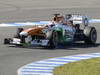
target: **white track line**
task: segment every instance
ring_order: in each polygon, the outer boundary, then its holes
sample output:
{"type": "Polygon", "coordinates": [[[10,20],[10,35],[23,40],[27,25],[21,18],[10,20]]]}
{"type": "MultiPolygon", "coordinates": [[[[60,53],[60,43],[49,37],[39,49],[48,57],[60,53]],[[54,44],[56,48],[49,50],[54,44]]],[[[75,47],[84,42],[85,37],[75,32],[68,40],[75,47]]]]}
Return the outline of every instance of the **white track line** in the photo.
{"type": "Polygon", "coordinates": [[[47,59],[39,61],[33,62],[24,66],[19,69],[18,70],[18,75],[53,75],[53,71],[55,68],[56,67],[63,65],[67,63],[78,61],[86,59],[97,58],[95,57],[100,57],[100,53],[91,53],[89,54],[83,54],[68,56],[60,57],[47,59]]]}
{"type": "Polygon", "coordinates": [[[39,21],[37,22],[24,22],[12,23],[2,23],[1,22],[0,27],[6,27],[19,26],[29,26],[42,25],[40,26],[44,25],[48,25],[52,23],[49,21],[39,21]]]}
{"type": "MultiPolygon", "coordinates": [[[[41,25],[39,26],[44,25],[50,25],[51,23],[51,21],[39,21],[37,22],[24,22],[12,23],[2,23],[1,22],[0,27],[6,27],[19,26],[28,26],[41,25]]],[[[89,23],[100,23],[100,19],[89,19],[89,23]]],[[[79,21],[75,23],[80,23],[78,24],[82,23],[82,21],[79,21]]]]}

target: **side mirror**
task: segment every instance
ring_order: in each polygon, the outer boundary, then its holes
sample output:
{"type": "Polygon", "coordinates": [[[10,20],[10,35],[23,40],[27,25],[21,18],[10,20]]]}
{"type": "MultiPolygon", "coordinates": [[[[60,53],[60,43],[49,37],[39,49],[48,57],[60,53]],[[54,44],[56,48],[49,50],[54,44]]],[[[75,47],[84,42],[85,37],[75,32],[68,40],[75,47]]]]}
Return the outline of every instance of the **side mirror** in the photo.
{"type": "Polygon", "coordinates": [[[88,18],[83,18],[83,23],[85,27],[88,26],[89,23],[88,18]]]}

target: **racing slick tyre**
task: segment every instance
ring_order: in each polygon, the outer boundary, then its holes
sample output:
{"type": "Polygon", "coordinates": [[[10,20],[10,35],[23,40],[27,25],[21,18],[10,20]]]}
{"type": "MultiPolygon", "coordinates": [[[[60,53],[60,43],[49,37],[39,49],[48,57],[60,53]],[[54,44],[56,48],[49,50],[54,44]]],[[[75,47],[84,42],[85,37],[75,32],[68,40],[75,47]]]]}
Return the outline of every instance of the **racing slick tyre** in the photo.
{"type": "Polygon", "coordinates": [[[97,32],[95,28],[96,27],[86,27],[84,30],[85,40],[84,40],[86,44],[95,44],[97,39],[97,32]]]}
{"type": "Polygon", "coordinates": [[[55,30],[54,32],[53,30],[51,38],[49,42],[50,46],[49,47],[54,49],[55,48],[58,46],[58,34],[55,30]]]}
{"type": "Polygon", "coordinates": [[[15,38],[20,38],[20,34],[18,34],[24,30],[23,28],[17,28],[16,33],[14,37],[15,38]]]}
{"type": "Polygon", "coordinates": [[[10,44],[10,39],[9,38],[5,38],[4,40],[4,44],[10,44]]]}

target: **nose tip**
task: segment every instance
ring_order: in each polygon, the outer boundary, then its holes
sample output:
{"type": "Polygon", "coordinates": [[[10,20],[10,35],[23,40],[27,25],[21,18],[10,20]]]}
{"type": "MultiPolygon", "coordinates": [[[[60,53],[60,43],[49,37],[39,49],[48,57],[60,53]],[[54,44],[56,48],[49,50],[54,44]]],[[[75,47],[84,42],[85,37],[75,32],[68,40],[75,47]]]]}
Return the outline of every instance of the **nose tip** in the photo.
{"type": "Polygon", "coordinates": [[[20,36],[27,36],[29,34],[26,32],[22,31],[20,34],[20,36]]]}

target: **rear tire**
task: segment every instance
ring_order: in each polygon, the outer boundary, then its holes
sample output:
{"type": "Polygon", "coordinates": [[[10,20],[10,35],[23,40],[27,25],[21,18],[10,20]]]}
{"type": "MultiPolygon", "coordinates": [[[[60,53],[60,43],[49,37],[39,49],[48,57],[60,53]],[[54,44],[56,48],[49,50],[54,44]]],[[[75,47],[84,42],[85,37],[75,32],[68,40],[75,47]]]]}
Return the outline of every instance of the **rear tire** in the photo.
{"type": "Polygon", "coordinates": [[[96,27],[86,27],[84,30],[85,40],[84,40],[86,44],[95,44],[97,39],[97,32],[95,28],[96,27]]]}

